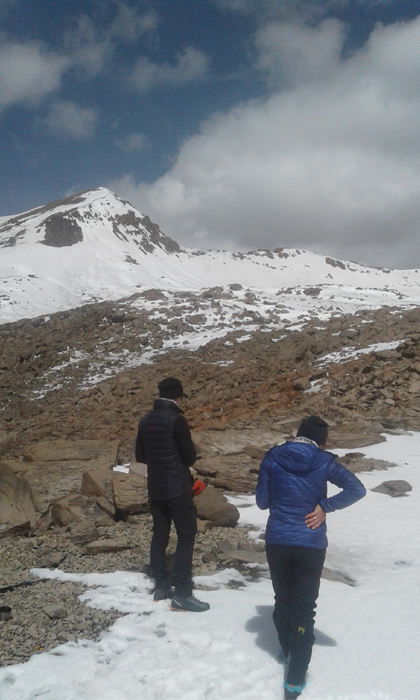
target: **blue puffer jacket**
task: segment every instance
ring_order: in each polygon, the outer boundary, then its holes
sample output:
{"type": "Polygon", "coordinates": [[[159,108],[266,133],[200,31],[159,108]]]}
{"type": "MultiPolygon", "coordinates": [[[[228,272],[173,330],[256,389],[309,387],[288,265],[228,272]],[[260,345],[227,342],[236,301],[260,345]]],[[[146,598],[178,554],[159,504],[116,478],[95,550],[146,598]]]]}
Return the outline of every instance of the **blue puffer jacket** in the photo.
{"type": "Polygon", "coordinates": [[[362,483],[342,465],[337,462],[332,454],[325,452],[310,442],[291,441],[274,447],[266,453],[260,466],[258,481],[256,491],[256,502],[260,509],[270,509],[265,538],[268,543],[322,549],[327,546],[326,523],[313,530],[305,525],[305,516],[313,511],[318,504],[326,513],[349,506],[364,496],[366,491],[362,483]],[[327,499],[327,485],[328,481],[344,489],[338,494],[327,499]]]}

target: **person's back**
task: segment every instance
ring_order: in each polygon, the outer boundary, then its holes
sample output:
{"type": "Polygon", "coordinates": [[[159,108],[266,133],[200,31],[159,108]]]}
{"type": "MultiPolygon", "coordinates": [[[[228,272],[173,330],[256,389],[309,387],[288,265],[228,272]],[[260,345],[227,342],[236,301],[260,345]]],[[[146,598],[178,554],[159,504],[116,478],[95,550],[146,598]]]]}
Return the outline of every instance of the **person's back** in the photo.
{"type": "Polygon", "coordinates": [[[188,455],[183,456],[176,438],[175,423],[182,417],[181,410],[174,402],[160,397],[154,402],[153,409],[142,418],[139,423],[137,443],[142,445],[142,453],[137,455],[147,464],[148,493],[151,499],[164,500],[178,496],[188,492],[191,486],[189,468],[195,462],[195,451],[190,443],[184,445],[184,453],[188,451],[188,455]]]}
{"type": "Polygon", "coordinates": [[[285,699],[296,700],[305,686],[305,676],[311,658],[312,648],[315,638],[313,633],[316,603],[327,544],[325,514],[350,505],[365,495],[365,488],[356,477],[335,460],[333,455],[324,451],[328,433],[328,424],[317,416],[311,416],[301,422],[295,440],[272,448],[264,457],[260,467],[256,492],[256,502],[259,507],[270,511],[265,535],[266,551],[275,597],[273,618],[277,631],[284,661],[287,665],[285,686],[285,699]],[[327,497],[327,481],[340,487],[343,491],[331,497],[327,497]]]}
{"type": "Polygon", "coordinates": [[[147,464],[148,492],[153,523],[153,532],[150,550],[150,561],[156,585],[154,593],[155,602],[172,598],[171,610],[199,612],[209,610],[209,604],[198,600],[192,594],[192,561],[195,535],[197,530],[196,513],[192,500],[192,489],[194,481],[189,470],[196,460],[196,452],[187,422],[179,405],[184,394],[181,382],[177,378],[169,377],[158,383],[159,397],[154,403],[153,408],[139,421],[135,450],[136,460],[147,464]],[[178,538],[175,558],[174,579],[175,588],[172,587],[166,560],[166,554],[172,521],[175,526],[178,538]]]}
{"type": "Polygon", "coordinates": [[[307,514],[312,512],[319,504],[325,513],[351,504],[360,497],[360,482],[340,464],[336,461],[333,455],[320,449],[314,442],[304,438],[298,438],[294,440],[272,448],[265,456],[260,468],[262,475],[256,494],[258,507],[264,509],[269,507],[270,513],[266,533],[266,541],[279,544],[318,548],[322,548],[327,546],[325,521],[316,530],[306,527],[305,518],[307,514]],[[330,482],[345,490],[327,502],[327,482],[330,482]],[[264,472],[268,478],[263,480],[264,472]]]}

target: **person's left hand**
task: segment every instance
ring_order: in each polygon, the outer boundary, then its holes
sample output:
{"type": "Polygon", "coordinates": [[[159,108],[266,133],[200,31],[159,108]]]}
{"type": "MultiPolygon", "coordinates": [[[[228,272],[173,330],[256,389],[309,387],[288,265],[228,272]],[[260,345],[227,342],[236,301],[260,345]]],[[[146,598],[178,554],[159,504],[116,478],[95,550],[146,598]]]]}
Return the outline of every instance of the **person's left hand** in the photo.
{"type": "Polygon", "coordinates": [[[313,512],[306,515],[305,518],[305,523],[307,527],[312,529],[316,529],[325,521],[326,517],[325,513],[319,505],[317,505],[313,512]]]}

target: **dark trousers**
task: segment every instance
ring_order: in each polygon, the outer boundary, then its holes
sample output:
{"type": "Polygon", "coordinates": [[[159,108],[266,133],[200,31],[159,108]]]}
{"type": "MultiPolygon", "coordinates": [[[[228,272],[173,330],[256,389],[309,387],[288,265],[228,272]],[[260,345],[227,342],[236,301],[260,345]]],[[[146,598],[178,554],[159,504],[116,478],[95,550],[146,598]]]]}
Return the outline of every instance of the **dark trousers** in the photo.
{"type": "Polygon", "coordinates": [[[286,658],[290,654],[290,660],[287,672],[286,682],[292,685],[299,685],[303,684],[312,654],[312,647],[315,640],[314,633],[314,623],[316,603],[319,592],[320,581],[326,550],[313,549],[304,547],[278,545],[266,543],[266,551],[275,597],[275,604],[273,619],[278,635],[281,648],[286,658]]]}
{"type": "Polygon", "coordinates": [[[192,560],[195,536],[197,531],[196,513],[193,503],[191,494],[189,492],[173,499],[167,500],[151,500],[150,504],[153,521],[153,532],[150,553],[151,568],[156,581],[156,588],[169,589],[170,583],[166,561],[166,550],[169,539],[171,523],[174,522],[177,535],[177,542],[174,573],[175,595],[183,597],[188,597],[192,595],[192,560]]]}

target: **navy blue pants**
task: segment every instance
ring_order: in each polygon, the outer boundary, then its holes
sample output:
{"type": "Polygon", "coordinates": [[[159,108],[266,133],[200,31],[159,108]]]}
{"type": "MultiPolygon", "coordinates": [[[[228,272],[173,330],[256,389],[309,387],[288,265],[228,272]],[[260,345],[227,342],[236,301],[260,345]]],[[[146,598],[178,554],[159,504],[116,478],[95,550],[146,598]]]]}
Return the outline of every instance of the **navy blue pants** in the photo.
{"type": "Polygon", "coordinates": [[[156,583],[156,588],[169,589],[170,585],[170,579],[167,568],[166,557],[166,550],[169,540],[171,523],[174,522],[177,535],[177,545],[176,549],[174,573],[175,595],[182,597],[188,597],[192,595],[192,562],[194,543],[197,528],[196,513],[191,494],[188,492],[171,500],[150,500],[153,523],[153,532],[150,551],[150,561],[152,570],[156,583]]]}
{"type": "Polygon", "coordinates": [[[278,635],[281,648],[285,657],[291,654],[287,673],[286,682],[292,685],[299,685],[303,684],[312,654],[312,647],[315,640],[314,633],[314,623],[316,603],[319,592],[320,581],[323,565],[325,559],[326,549],[315,549],[266,543],[266,551],[275,597],[275,604],[273,619],[278,635]]]}

